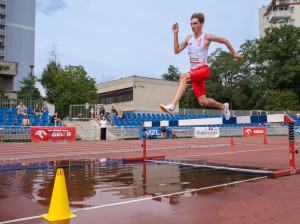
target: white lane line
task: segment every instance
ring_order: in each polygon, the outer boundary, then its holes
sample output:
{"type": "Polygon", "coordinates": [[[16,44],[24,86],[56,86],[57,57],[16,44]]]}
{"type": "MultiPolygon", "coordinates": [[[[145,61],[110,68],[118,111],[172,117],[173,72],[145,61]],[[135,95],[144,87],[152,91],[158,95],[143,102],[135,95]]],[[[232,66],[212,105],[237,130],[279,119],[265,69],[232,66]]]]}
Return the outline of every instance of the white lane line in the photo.
{"type": "Polygon", "coordinates": [[[250,150],[238,151],[230,152],[218,153],[206,154],[190,155],[180,156],[176,156],[176,158],[178,157],[182,158],[189,157],[207,156],[216,155],[224,155],[229,154],[244,153],[250,152],[265,151],[276,150],[283,149],[287,149],[287,147],[281,147],[279,148],[264,149],[250,150]]]}
{"type": "MultiPolygon", "coordinates": [[[[260,170],[246,169],[240,168],[236,168],[221,166],[215,166],[205,165],[195,164],[183,163],[177,162],[161,161],[164,163],[180,165],[191,166],[195,167],[208,168],[220,170],[229,170],[233,171],[253,173],[260,174],[268,174],[273,172],[271,171],[260,170]]],[[[157,162],[159,161],[152,160],[150,161],[157,162]]]]}
{"type": "MultiPolygon", "coordinates": [[[[138,202],[142,201],[151,200],[156,198],[165,197],[176,195],[204,190],[227,186],[232,185],[258,180],[267,178],[267,176],[263,176],[263,177],[254,178],[240,181],[237,181],[229,183],[212,186],[202,188],[187,190],[173,193],[155,196],[153,197],[149,197],[132,200],[121,202],[103,205],[98,206],[90,207],[74,210],[71,211],[71,213],[79,212],[83,211],[92,210],[100,208],[109,207],[126,204],[138,202]]],[[[29,217],[11,220],[0,222],[2,224],[17,222],[34,219],[41,218],[41,216],[31,216],[33,217],[29,217]]]]}

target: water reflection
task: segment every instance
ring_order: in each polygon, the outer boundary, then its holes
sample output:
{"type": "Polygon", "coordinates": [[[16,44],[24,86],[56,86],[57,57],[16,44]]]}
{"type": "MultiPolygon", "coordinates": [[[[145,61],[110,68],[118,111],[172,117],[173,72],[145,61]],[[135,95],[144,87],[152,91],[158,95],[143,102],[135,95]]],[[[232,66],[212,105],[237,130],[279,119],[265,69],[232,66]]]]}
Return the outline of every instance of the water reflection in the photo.
{"type": "MultiPolygon", "coordinates": [[[[178,195],[172,196],[165,196],[158,198],[155,196],[168,194],[222,184],[256,177],[253,175],[212,170],[190,166],[174,164],[169,164],[161,162],[153,163],[131,164],[123,164],[119,162],[103,163],[98,160],[83,160],[79,161],[73,160],[65,160],[63,161],[53,161],[49,163],[50,169],[29,169],[5,171],[0,171],[0,185],[5,186],[18,193],[25,194],[40,204],[48,207],[50,203],[55,177],[55,171],[57,167],[64,167],[66,181],[70,205],[70,207],[80,208],[117,202],[124,199],[154,196],[153,200],[165,203],[172,204],[178,203],[178,195]]],[[[190,194],[203,194],[203,192],[194,192],[190,194]]],[[[214,193],[215,191],[204,191],[214,193]]],[[[37,168],[41,168],[38,164],[37,168]]]]}

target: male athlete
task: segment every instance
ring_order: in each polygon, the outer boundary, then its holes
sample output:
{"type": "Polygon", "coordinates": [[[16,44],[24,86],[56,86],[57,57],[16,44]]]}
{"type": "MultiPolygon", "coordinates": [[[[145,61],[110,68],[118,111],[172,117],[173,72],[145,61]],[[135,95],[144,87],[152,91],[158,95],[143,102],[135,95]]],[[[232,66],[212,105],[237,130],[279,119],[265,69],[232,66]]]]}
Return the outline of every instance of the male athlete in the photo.
{"type": "Polygon", "coordinates": [[[165,112],[170,114],[174,114],[175,108],[178,103],[185,92],[187,83],[190,82],[192,83],[193,89],[196,96],[200,105],[202,106],[218,108],[223,111],[223,113],[228,121],[230,117],[229,104],[227,103],[222,104],[210,98],[206,98],[205,87],[204,83],[209,77],[210,72],[207,63],[208,50],[209,46],[212,41],[220,43],[225,44],[230,51],[237,60],[243,60],[243,56],[237,55],[229,41],[221,37],[216,36],[211,34],[205,34],[201,31],[204,25],[205,16],[201,13],[194,13],[191,18],[191,27],[194,35],[189,35],[185,38],[183,42],[179,44],[178,39],[178,35],[179,27],[177,23],[173,25],[172,29],[174,34],[174,50],[175,54],[178,54],[188,46],[188,52],[190,59],[190,66],[191,70],[189,72],[185,73],[180,76],[180,83],[177,90],[176,94],[171,104],[167,105],[160,105],[160,108],[165,112]]]}

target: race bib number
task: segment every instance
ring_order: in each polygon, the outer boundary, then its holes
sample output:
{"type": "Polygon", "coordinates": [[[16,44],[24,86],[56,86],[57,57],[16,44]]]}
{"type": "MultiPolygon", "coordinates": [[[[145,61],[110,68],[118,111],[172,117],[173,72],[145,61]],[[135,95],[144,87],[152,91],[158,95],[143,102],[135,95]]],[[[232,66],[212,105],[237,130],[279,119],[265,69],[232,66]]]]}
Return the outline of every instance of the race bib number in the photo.
{"type": "Polygon", "coordinates": [[[198,53],[189,53],[190,61],[190,63],[196,64],[200,64],[200,54],[198,53]]]}

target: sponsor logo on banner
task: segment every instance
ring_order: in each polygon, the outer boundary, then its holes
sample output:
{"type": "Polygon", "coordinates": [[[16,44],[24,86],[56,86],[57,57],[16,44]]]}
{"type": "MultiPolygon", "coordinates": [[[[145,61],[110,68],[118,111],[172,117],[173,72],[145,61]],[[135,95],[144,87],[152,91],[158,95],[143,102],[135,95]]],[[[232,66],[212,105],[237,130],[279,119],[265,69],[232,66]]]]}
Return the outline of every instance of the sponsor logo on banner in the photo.
{"type": "Polygon", "coordinates": [[[265,136],[266,134],[266,127],[243,127],[244,136],[265,136]]]}
{"type": "Polygon", "coordinates": [[[70,141],[76,141],[76,128],[74,127],[39,127],[33,126],[35,127],[31,127],[31,141],[34,142],[39,142],[58,141],[65,141],[63,140],[70,141]]]}
{"type": "Polygon", "coordinates": [[[219,137],[219,128],[217,127],[195,127],[194,137],[197,138],[214,138],[219,137]]]}
{"type": "Polygon", "coordinates": [[[300,136],[300,126],[295,126],[294,129],[294,135],[296,136],[300,136]]]}

